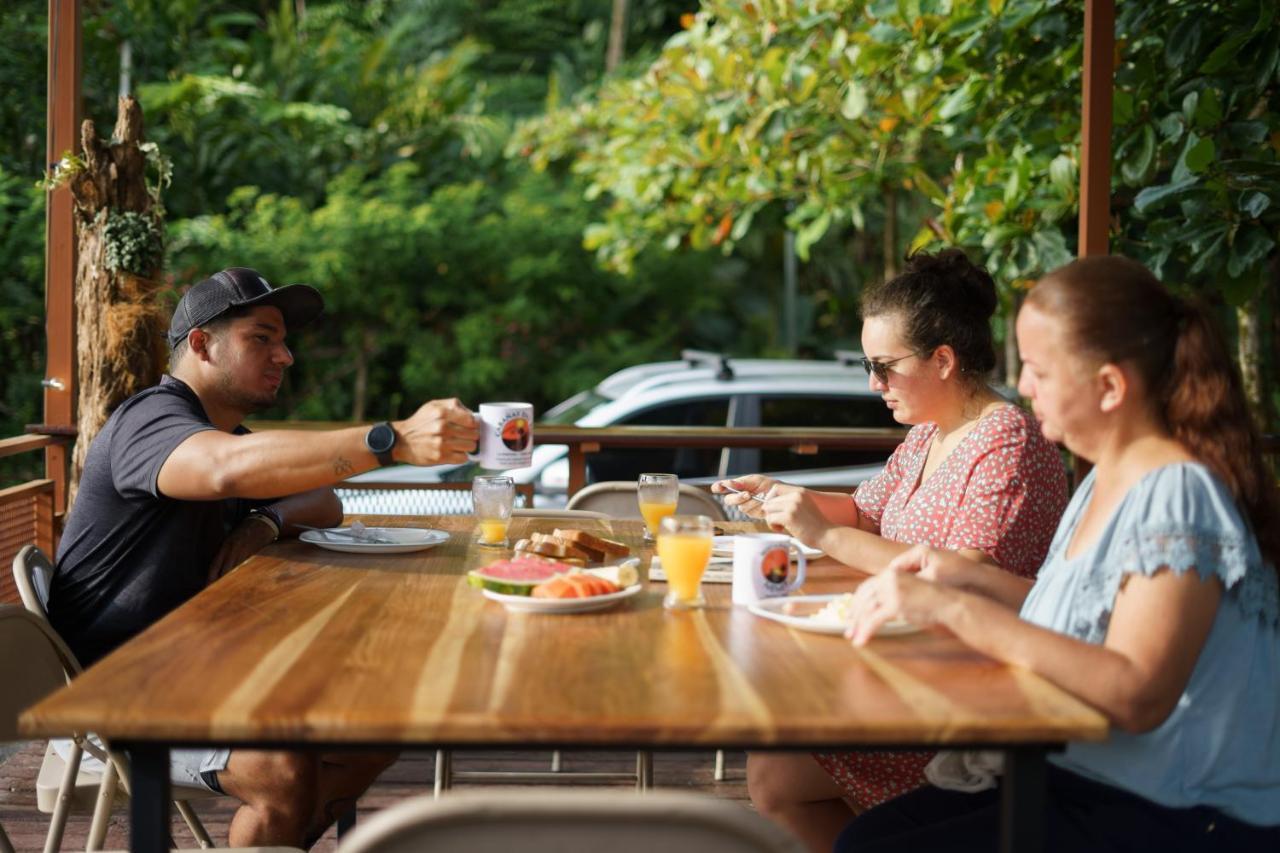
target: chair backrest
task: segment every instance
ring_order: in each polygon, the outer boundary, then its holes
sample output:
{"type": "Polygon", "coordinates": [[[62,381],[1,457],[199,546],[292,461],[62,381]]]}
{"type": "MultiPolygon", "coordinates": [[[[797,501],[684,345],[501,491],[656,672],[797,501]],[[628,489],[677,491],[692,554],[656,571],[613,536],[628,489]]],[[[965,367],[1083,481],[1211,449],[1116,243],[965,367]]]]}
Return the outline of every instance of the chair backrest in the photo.
{"type": "Polygon", "coordinates": [[[542,791],[489,789],[475,792],[452,793],[438,800],[421,798],[402,802],[361,823],[339,847],[339,853],[416,853],[423,850],[477,853],[505,853],[516,848],[523,853],[607,850],[611,853],[650,853],[655,850],[696,850],[700,853],[799,853],[805,848],[785,830],[736,803],[690,792],[654,791],[639,796],[632,792],[600,790],[574,790],[542,791]]]}
{"type": "MultiPolygon", "coordinates": [[[[473,510],[470,482],[440,482],[416,484],[411,482],[364,480],[348,480],[334,489],[342,503],[344,514],[435,515],[470,515],[473,510]]],[[[530,483],[516,483],[516,507],[532,507],[534,500],[534,485],[530,483]]]]}
{"type": "MultiPolygon", "coordinates": [[[[641,518],[636,492],[637,484],[633,481],[604,481],[587,486],[575,494],[568,502],[567,507],[575,509],[588,509],[604,512],[615,518],[641,518]]],[[[725,521],[728,517],[722,505],[708,492],[695,486],[681,483],[679,487],[679,494],[676,513],[691,515],[706,515],[714,521],[725,521]]]]}
{"type": "Polygon", "coordinates": [[[73,656],[53,630],[38,616],[14,605],[0,605],[0,742],[22,739],[17,732],[17,720],[19,713],[67,683],[78,670],[73,656]]]}
{"type": "Polygon", "coordinates": [[[610,517],[606,512],[587,510],[541,508],[533,508],[527,509],[517,508],[512,511],[512,517],[541,518],[588,519],[606,520],[610,517]]]}
{"type": "Polygon", "coordinates": [[[26,609],[47,621],[47,607],[54,570],[54,566],[45,554],[36,546],[29,545],[23,547],[14,558],[12,567],[14,579],[22,601],[26,609]]]}

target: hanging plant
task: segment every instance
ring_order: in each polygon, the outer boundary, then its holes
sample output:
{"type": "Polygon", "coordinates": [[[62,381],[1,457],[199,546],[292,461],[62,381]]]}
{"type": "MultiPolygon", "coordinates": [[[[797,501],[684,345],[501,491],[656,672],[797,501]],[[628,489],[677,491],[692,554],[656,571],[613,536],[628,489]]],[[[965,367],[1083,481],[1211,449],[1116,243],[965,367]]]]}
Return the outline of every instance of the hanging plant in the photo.
{"type": "Polygon", "coordinates": [[[164,253],[163,232],[152,215],[127,211],[122,213],[109,214],[103,230],[104,249],[103,254],[105,268],[114,272],[127,272],[142,276],[149,276],[162,265],[164,253]]]}

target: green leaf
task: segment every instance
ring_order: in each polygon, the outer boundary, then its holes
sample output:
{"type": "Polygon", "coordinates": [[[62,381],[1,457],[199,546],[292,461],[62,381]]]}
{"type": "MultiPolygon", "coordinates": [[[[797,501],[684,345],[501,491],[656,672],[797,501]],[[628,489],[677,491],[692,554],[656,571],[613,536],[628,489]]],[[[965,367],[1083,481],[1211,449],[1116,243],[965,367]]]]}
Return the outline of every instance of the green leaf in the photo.
{"type": "Polygon", "coordinates": [[[1205,61],[1200,65],[1199,72],[1205,74],[1215,74],[1225,68],[1235,60],[1240,47],[1251,35],[1247,32],[1241,32],[1230,37],[1213,50],[1205,61]]]}
{"type": "Polygon", "coordinates": [[[1060,154],[1051,161],[1049,167],[1049,174],[1051,182],[1061,191],[1065,193],[1072,193],[1076,188],[1078,177],[1076,164],[1068,155],[1060,154]]]}
{"type": "Polygon", "coordinates": [[[955,90],[943,100],[938,113],[940,119],[947,121],[968,110],[972,107],[971,91],[968,82],[955,90]]]}
{"type": "Polygon", "coordinates": [[[1171,71],[1183,72],[1199,48],[1203,23],[1200,16],[1191,15],[1178,24],[1170,35],[1165,46],[1165,64],[1171,71]]]}
{"type": "Polygon", "coordinates": [[[913,173],[913,179],[915,184],[926,197],[932,202],[940,206],[945,202],[946,194],[940,186],[925,172],[921,169],[916,169],[913,173]]]}
{"type": "Polygon", "coordinates": [[[1270,205],[1271,201],[1267,194],[1255,190],[1251,190],[1242,194],[1239,209],[1255,219],[1260,217],[1270,205]]]}
{"type": "Polygon", "coordinates": [[[1143,214],[1186,193],[1197,185],[1199,178],[1190,177],[1179,181],[1168,184],[1145,188],[1136,195],[1134,202],[1135,209],[1138,213],[1143,214]]]}
{"type": "Polygon", "coordinates": [[[1188,122],[1193,124],[1195,117],[1197,108],[1199,103],[1200,95],[1199,91],[1190,91],[1184,98],[1182,104],[1182,111],[1188,122]]]}
{"type": "Polygon", "coordinates": [[[1148,179],[1155,159],[1156,145],[1155,131],[1150,124],[1146,124],[1141,129],[1137,146],[1121,164],[1120,170],[1123,180],[1130,185],[1137,186],[1145,183],[1148,179]]]}
{"type": "Polygon", "coordinates": [[[827,210],[822,212],[818,217],[803,227],[796,235],[795,248],[798,257],[803,261],[808,262],[810,247],[820,239],[827,231],[831,221],[831,212],[827,210]]]}
{"type": "Polygon", "coordinates": [[[856,120],[866,113],[868,98],[865,87],[859,82],[850,82],[841,109],[841,113],[844,118],[851,120],[856,120]]]}
{"type": "Polygon", "coordinates": [[[1199,102],[1195,110],[1194,123],[1201,128],[1212,128],[1222,121],[1222,107],[1220,98],[1216,89],[1211,87],[1203,90],[1200,94],[1199,102]]]}
{"type": "Polygon", "coordinates": [[[1265,259],[1275,246],[1275,242],[1262,227],[1250,226],[1238,234],[1232,246],[1227,267],[1228,274],[1233,278],[1238,278],[1265,259]]]}
{"type": "Polygon", "coordinates": [[[1163,118],[1157,123],[1162,137],[1167,141],[1171,143],[1176,143],[1181,137],[1187,126],[1187,123],[1181,115],[1177,113],[1170,113],[1163,118]]]}
{"type": "Polygon", "coordinates": [[[1193,145],[1189,146],[1185,154],[1184,161],[1188,170],[1195,174],[1202,172],[1213,161],[1216,149],[1212,138],[1206,137],[1201,139],[1193,145]]]}
{"type": "Polygon", "coordinates": [[[1211,268],[1220,268],[1220,260],[1218,256],[1226,240],[1226,232],[1224,228],[1205,249],[1201,251],[1188,272],[1191,277],[1198,276],[1211,268]]]}
{"type": "Polygon", "coordinates": [[[1115,90],[1113,97],[1113,123],[1116,127],[1128,124],[1134,114],[1134,98],[1130,92],[1123,90],[1115,90]]]}
{"type": "Polygon", "coordinates": [[[1242,149],[1247,149],[1262,144],[1267,137],[1269,129],[1266,122],[1253,120],[1228,123],[1225,127],[1225,131],[1232,146],[1242,149]]]}

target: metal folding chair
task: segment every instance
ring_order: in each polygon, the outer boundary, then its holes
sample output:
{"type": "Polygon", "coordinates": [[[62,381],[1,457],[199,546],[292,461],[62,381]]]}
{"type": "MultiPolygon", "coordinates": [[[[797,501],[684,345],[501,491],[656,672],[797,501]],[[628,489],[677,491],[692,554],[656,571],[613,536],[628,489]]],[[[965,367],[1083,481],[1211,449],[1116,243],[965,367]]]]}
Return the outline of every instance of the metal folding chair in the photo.
{"type": "Polygon", "coordinates": [[[524,853],[557,853],[568,850],[607,850],[611,853],[649,853],[654,850],[696,850],[700,853],[799,853],[805,848],[782,828],[736,803],[690,792],[654,791],[641,798],[609,791],[548,792],[516,790],[498,790],[482,792],[467,792],[442,800],[413,799],[379,813],[356,830],[339,848],[339,853],[416,853],[421,850],[486,852],[518,849],[524,853]]]}
{"type": "MultiPolygon", "coordinates": [[[[37,806],[40,812],[52,814],[45,852],[58,851],[70,811],[92,811],[93,815],[86,850],[100,851],[105,839],[110,811],[118,801],[117,788],[127,785],[127,768],[122,757],[112,754],[88,733],[75,733],[70,755],[65,761],[50,743],[47,747],[37,781],[37,806]],[[102,761],[101,773],[80,766],[85,751],[102,761]]],[[[15,557],[13,564],[14,579],[26,611],[52,643],[60,660],[59,686],[79,674],[81,666],[48,622],[46,606],[55,567],[36,546],[24,546],[15,557]]],[[[222,796],[202,788],[174,783],[171,788],[175,808],[183,818],[200,848],[213,848],[212,840],[188,801],[222,796]]]]}

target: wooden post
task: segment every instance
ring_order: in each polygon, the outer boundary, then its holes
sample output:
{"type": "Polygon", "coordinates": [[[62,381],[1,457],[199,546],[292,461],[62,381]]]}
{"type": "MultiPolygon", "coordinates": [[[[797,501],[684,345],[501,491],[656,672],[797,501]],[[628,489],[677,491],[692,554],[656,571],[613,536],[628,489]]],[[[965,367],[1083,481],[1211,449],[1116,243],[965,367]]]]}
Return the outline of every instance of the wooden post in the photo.
{"type": "Polygon", "coordinates": [[[1107,254],[1109,250],[1112,106],[1114,81],[1115,19],[1115,0],[1086,0],[1084,46],[1082,134],[1078,257],[1107,254]]]}
{"type": "MultiPolygon", "coordinates": [[[[74,286],[76,255],[73,203],[70,189],[65,184],[48,193],[46,212],[46,243],[45,258],[47,359],[43,400],[45,425],[73,429],[76,423],[74,407],[77,391],[75,368],[76,356],[74,286]]],[[[48,33],[46,163],[51,171],[64,155],[76,150],[80,126],[81,58],[81,3],[77,0],[48,0],[48,33]]],[[[55,482],[55,511],[60,517],[67,510],[69,446],[58,443],[45,449],[46,476],[55,482]]]]}

